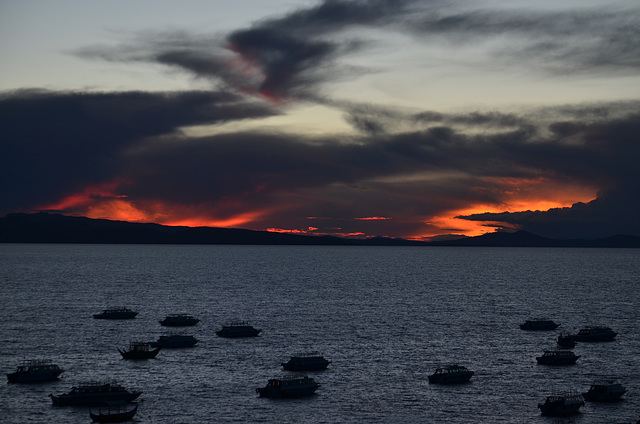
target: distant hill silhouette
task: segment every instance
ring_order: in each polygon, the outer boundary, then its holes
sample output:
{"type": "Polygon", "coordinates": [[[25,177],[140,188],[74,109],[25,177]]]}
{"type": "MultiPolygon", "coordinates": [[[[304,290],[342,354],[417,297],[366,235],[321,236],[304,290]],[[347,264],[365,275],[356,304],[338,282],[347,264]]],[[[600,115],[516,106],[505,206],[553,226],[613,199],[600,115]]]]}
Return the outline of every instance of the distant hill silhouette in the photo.
{"type": "Polygon", "coordinates": [[[32,214],[24,214],[16,213],[0,218],[0,243],[76,243],[99,244],[222,244],[265,245],[319,245],[368,246],[480,246],[513,247],[619,247],[636,248],[640,247],[640,237],[619,235],[597,240],[585,240],[579,239],[565,240],[544,238],[525,231],[519,231],[514,233],[498,232],[475,237],[463,237],[459,239],[428,242],[424,242],[393,238],[378,237],[363,239],[354,239],[329,236],[311,236],[227,228],[166,226],[148,223],[136,223],[60,215],[41,212],[32,214]]]}

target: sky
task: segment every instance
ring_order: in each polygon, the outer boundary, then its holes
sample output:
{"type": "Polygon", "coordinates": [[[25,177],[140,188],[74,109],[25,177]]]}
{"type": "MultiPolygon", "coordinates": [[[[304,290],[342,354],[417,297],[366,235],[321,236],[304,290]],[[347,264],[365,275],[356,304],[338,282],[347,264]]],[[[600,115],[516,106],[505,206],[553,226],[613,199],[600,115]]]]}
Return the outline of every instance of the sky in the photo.
{"type": "Polygon", "coordinates": [[[281,0],[112,0],[105,2],[78,0],[0,0],[0,216],[15,212],[50,211],[69,215],[170,225],[211,226],[350,237],[394,237],[429,240],[499,231],[525,230],[552,238],[597,238],[620,234],[640,235],[640,4],[636,1],[595,1],[281,0]]]}

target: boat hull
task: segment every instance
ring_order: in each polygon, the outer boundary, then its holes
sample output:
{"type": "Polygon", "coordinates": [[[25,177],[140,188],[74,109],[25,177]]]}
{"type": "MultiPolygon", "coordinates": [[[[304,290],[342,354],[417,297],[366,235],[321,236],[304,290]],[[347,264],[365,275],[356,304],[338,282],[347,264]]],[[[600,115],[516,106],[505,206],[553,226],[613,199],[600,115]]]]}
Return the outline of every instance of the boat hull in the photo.
{"type": "Polygon", "coordinates": [[[105,423],[109,423],[124,422],[132,419],[137,413],[138,405],[135,405],[133,409],[127,411],[117,412],[109,412],[103,413],[100,411],[97,413],[90,411],[90,417],[94,422],[105,423]]]}
{"type": "Polygon", "coordinates": [[[313,395],[316,391],[320,384],[311,385],[302,387],[288,388],[284,388],[278,389],[270,387],[260,388],[256,389],[256,390],[260,397],[275,398],[289,398],[304,397],[313,395]]]}
{"type": "Polygon", "coordinates": [[[53,381],[57,380],[59,376],[64,370],[58,370],[56,371],[45,372],[31,373],[22,373],[18,372],[7,374],[8,382],[11,383],[37,383],[53,381]]]}
{"type": "Polygon", "coordinates": [[[542,415],[547,416],[564,416],[578,414],[580,408],[585,403],[574,403],[576,404],[562,405],[551,405],[539,404],[538,407],[541,411],[542,415]]]}
{"type": "Polygon", "coordinates": [[[124,312],[120,313],[106,314],[102,313],[98,314],[95,314],[92,316],[96,319],[113,320],[117,320],[134,319],[138,314],[138,312],[124,312]]]}
{"type": "Polygon", "coordinates": [[[50,395],[52,399],[53,404],[57,406],[103,406],[111,404],[115,402],[123,402],[128,403],[138,398],[142,392],[117,392],[115,393],[102,393],[78,395],[73,396],[64,394],[62,395],[50,395]]]}
{"type": "Polygon", "coordinates": [[[125,351],[118,349],[123,358],[123,359],[138,360],[150,359],[155,358],[161,349],[160,347],[156,348],[157,349],[146,351],[125,351]]]}
{"type": "Polygon", "coordinates": [[[317,360],[309,361],[303,361],[291,360],[285,363],[282,363],[283,369],[289,371],[318,371],[326,369],[331,362],[322,358],[317,360]]]}
{"type": "Polygon", "coordinates": [[[229,329],[223,329],[216,332],[217,336],[227,338],[236,338],[253,337],[257,337],[262,330],[254,329],[239,330],[229,329]]]}
{"type": "Polygon", "coordinates": [[[441,384],[445,385],[452,384],[458,384],[465,383],[469,382],[474,373],[471,371],[468,372],[451,374],[442,375],[442,374],[435,375],[431,375],[428,377],[429,383],[434,384],[441,384]]]}

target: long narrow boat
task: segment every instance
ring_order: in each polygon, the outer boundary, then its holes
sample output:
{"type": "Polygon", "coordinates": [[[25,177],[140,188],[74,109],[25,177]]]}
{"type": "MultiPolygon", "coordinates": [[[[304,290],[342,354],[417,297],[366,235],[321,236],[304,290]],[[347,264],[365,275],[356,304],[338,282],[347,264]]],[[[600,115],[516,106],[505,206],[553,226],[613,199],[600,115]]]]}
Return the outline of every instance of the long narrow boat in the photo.
{"type": "Polygon", "coordinates": [[[91,419],[95,422],[104,423],[109,423],[124,422],[132,419],[136,414],[138,409],[138,405],[136,403],[132,409],[126,409],[126,406],[101,408],[95,413],[90,410],[90,415],[91,419]]]}

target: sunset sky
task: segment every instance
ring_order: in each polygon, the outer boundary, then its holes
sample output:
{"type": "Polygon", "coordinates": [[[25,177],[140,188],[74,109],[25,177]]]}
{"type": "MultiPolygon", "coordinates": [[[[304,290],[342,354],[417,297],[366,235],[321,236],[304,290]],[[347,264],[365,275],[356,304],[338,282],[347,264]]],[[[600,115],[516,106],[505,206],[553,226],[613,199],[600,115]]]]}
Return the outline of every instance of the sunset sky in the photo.
{"type": "Polygon", "coordinates": [[[477,235],[499,229],[524,229],[543,236],[559,238],[597,238],[622,233],[640,236],[640,9],[639,1],[529,1],[325,0],[196,0],[172,1],[0,0],[0,216],[13,212],[53,211],[70,215],[172,225],[217,226],[323,235],[382,236],[421,239],[451,235],[477,235]]]}

